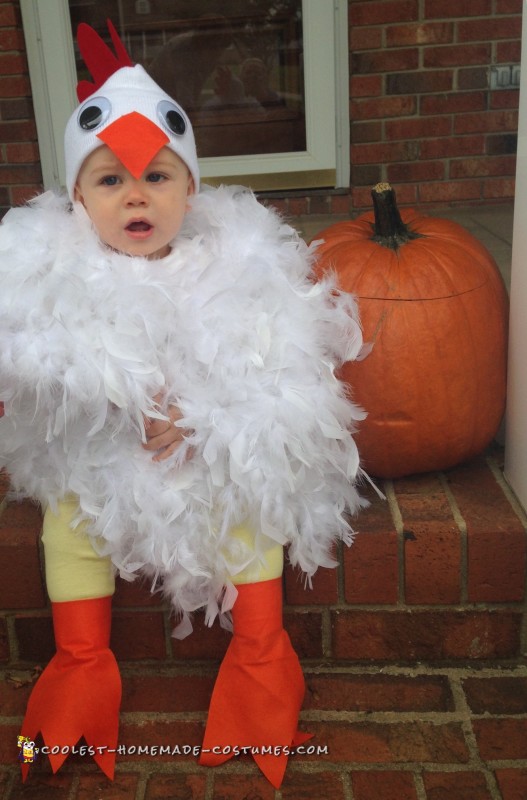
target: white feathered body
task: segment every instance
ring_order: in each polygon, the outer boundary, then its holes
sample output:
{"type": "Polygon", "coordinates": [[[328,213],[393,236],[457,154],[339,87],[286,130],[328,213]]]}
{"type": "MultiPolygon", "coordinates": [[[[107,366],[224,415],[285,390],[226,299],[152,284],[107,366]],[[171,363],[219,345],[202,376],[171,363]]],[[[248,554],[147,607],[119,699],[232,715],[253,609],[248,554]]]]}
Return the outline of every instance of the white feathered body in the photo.
{"type": "Polygon", "coordinates": [[[276,214],[260,205],[249,191],[223,187],[198,194],[169,256],[156,262],[115,253],[101,244],[80,207],[72,211],[65,198],[47,192],[24,208],[11,210],[0,227],[0,396],[6,411],[0,422],[0,464],[7,468],[16,491],[47,506],[72,493],[79,497],[79,519],[86,519],[99,548],[126,578],[142,572],[163,586],[180,615],[205,607],[209,621],[232,602],[232,574],[259,560],[270,539],[288,546],[289,559],[311,577],[319,565],[333,566],[332,546],[336,539],[352,540],[346,511],[356,512],[362,504],[355,486],[361,468],[352,433],[363,412],[353,404],[333,370],[361,354],[362,340],[354,299],[337,290],[331,275],[317,282],[311,275],[315,253],[276,214]],[[152,399],[159,393],[182,410],[181,426],[194,432],[173,458],[157,463],[141,446],[145,417],[157,412],[152,399]],[[233,526],[246,520],[257,534],[254,548],[229,535],[233,526]]]}

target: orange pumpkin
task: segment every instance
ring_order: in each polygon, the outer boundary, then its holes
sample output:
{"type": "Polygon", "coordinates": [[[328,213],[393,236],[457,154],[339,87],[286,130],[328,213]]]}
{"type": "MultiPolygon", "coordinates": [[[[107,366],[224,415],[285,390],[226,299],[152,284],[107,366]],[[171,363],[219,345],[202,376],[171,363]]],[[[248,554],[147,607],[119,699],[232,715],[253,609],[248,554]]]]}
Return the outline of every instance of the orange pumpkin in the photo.
{"type": "Polygon", "coordinates": [[[504,411],[506,387],[506,355],[508,296],[493,257],[470,233],[453,221],[424,216],[413,210],[397,211],[393,189],[387,184],[379,184],[373,189],[374,212],[326,228],[315,238],[324,240],[319,249],[319,272],[336,269],[342,288],[357,296],[365,340],[373,343],[372,351],[363,361],[347,363],[340,374],[351,386],[354,399],[369,413],[356,436],[365,469],[375,476],[393,478],[415,473],[446,469],[482,452],[496,434],[504,411]]]}

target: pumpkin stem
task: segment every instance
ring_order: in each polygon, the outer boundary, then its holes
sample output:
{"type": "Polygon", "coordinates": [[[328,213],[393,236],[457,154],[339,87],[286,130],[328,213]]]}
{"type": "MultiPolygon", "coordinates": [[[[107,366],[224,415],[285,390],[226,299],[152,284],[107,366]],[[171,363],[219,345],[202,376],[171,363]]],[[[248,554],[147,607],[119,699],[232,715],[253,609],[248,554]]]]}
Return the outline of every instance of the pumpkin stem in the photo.
{"type": "Polygon", "coordinates": [[[372,241],[396,251],[402,245],[413,239],[420,238],[421,234],[414,232],[403,222],[396,204],[396,195],[389,183],[382,182],[375,185],[371,193],[373,201],[375,220],[372,241]]]}

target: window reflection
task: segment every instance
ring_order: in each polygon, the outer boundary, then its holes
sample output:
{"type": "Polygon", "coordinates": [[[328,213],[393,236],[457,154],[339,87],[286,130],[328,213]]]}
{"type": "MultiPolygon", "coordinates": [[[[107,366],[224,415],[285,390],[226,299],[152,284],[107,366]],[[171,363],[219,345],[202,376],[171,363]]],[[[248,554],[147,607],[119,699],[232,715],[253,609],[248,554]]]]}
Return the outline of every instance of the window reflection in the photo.
{"type": "MultiPolygon", "coordinates": [[[[73,31],[81,21],[89,22],[108,42],[106,23],[108,15],[114,20],[133,60],[142,64],[157,82],[186,109],[194,126],[198,150],[200,157],[248,155],[302,151],[306,149],[301,0],[200,0],[111,0],[103,5],[82,0],[69,0],[73,31]]],[[[82,66],[79,59],[78,68],[81,74],[82,66]]]]}

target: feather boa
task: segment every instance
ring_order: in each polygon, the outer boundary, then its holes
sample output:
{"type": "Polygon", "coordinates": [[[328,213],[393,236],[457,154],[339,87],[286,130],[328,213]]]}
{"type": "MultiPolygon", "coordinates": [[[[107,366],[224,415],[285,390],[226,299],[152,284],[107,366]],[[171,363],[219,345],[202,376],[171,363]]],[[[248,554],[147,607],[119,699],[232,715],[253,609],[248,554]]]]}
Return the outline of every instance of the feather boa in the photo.
{"type": "Polygon", "coordinates": [[[23,208],[10,210],[0,228],[0,397],[6,408],[0,423],[0,465],[6,466],[16,492],[52,506],[70,492],[79,497],[79,520],[88,520],[90,534],[102,538],[101,554],[109,554],[121,575],[130,579],[139,571],[161,584],[182,618],[181,636],[189,630],[188,613],[205,606],[208,623],[234,603],[233,574],[261,558],[269,539],[288,546],[289,559],[310,577],[319,566],[333,566],[332,545],[337,538],[350,544],[352,533],[345,515],[365,505],[354,486],[362,474],[352,432],[365,413],[353,404],[333,370],[345,361],[361,357],[362,337],[354,299],[338,290],[331,275],[316,283],[311,275],[315,255],[288,225],[245,190],[224,187],[204,191],[196,197],[169,257],[155,262],[114,253],[100,244],[81,206],[71,210],[65,198],[47,192],[23,208]],[[139,445],[144,436],[143,415],[161,415],[151,399],[160,391],[184,413],[180,425],[195,432],[172,459],[157,463],[139,445]],[[247,519],[258,534],[254,549],[230,536],[231,527],[247,519]]]}

